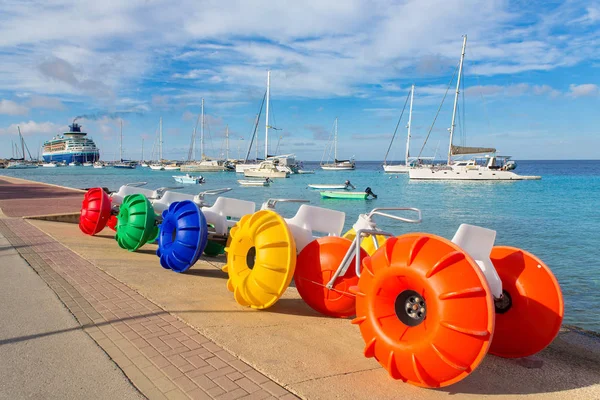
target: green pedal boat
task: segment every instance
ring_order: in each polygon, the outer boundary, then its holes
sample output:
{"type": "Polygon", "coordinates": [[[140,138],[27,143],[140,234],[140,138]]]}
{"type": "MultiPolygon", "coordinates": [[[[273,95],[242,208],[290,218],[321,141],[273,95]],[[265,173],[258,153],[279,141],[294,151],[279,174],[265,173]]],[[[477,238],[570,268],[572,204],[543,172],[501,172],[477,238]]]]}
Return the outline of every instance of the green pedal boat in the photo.
{"type": "Polygon", "coordinates": [[[370,186],[363,192],[339,191],[324,191],[320,192],[321,197],[324,198],[347,199],[359,199],[366,200],[370,196],[376,199],[377,195],[372,192],[370,186]]]}

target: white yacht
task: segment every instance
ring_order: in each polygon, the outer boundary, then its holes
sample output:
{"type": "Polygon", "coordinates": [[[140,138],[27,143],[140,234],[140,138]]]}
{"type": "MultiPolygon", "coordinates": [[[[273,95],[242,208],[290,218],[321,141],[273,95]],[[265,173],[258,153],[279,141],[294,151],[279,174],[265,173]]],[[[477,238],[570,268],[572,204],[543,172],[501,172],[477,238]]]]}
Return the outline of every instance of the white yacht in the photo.
{"type": "Polygon", "coordinates": [[[273,178],[288,178],[290,174],[284,171],[279,171],[276,166],[272,161],[262,161],[257,167],[244,170],[244,176],[247,177],[273,178]]]}
{"type": "Polygon", "coordinates": [[[463,43],[459,67],[450,132],[449,147],[448,154],[447,165],[431,167],[432,168],[409,168],[409,175],[410,179],[421,180],[444,180],[477,181],[540,180],[541,176],[521,176],[511,171],[517,164],[507,162],[510,157],[504,156],[495,156],[496,148],[470,147],[459,146],[453,145],[453,141],[462,72],[466,46],[467,36],[463,37],[463,43]],[[483,158],[487,161],[483,164],[477,162],[477,159],[473,158],[469,160],[455,161],[451,158],[454,156],[469,155],[486,154],[483,158]]]}

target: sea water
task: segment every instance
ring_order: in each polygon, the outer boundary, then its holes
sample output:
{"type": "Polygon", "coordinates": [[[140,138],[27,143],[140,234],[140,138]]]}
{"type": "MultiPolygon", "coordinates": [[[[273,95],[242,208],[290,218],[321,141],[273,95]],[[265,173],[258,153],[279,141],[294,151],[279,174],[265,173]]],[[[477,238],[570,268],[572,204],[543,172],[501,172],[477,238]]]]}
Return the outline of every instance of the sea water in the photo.
{"type": "MultiPolygon", "coordinates": [[[[275,179],[270,187],[241,187],[236,181],[244,176],[231,172],[205,173],[206,183],[202,185],[186,185],[180,192],[197,193],[203,190],[229,187],[234,189],[225,196],[255,201],[258,205],[270,198],[292,198],[309,200],[310,204],[339,210],[346,213],[346,229],[350,228],[360,213],[367,213],[375,207],[416,207],[422,211],[422,224],[412,224],[376,217],[379,227],[396,235],[417,231],[433,233],[451,239],[460,224],[467,223],[497,230],[496,244],[522,248],[536,255],[550,267],[559,281],[565,300],[565,322],[591,330],[600,331],[599,295],[600,281],[600,161],[519,161],[516,172],[522,175],[542,175],[541,181],[477,182],[442,182],[410,181],[406,174],[385,174],[379,162],[358,162],[355,171],[321,171],[317,164],[305,162],[305,169],[314,169],[316,174],[294,175],[287,179],[275,179]],[[369,186],[379,198],[372,200],[360,200],[322,199],[318,191],[307,188],[307,184],[339,184],[349,179],[360,191],[369,186]]],[[[171,176],[180,174],[180,171],[156,171],[141,167],[132,170],[111,168],[97,169],[90,167],[62,167],[24,170],[0,170],[1,174],[77,188],[106,187],[116,191],[120,185],[133,182],[148,182],[147,187],[152,188],[178,185],[171,176]]],[[[281,203],[276,208],[286,217],[292,216],[299,204],[281,203]]],[[[415,214],[404,213],[407,218],[415,214]]]]}

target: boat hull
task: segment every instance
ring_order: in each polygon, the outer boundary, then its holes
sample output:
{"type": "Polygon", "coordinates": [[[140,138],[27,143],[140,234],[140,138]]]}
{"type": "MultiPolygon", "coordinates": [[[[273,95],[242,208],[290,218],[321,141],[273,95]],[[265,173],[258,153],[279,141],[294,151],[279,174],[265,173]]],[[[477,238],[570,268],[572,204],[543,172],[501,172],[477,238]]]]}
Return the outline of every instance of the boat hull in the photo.
{"type": "Polygon", "coordinates": [[[255,180],[257,181],[249,180],[238,180],[238,183],[243,186],[261,187],[264,186],[270,186],[270,182],[265,181],[261,181],[255,180]]]}
{"type": "Polygon", "coordinates": [[[38,166],[34,164],[18,164],[10,165],[10,164],[4,169],[29,169],[38,168],[38,166]]]}
{"type": "Polygon", "coordinates": [[[44,153],[43,156],[43,160],[48,163],[51,162],[56,162],[60,163],[64,162],[68,164],[75,162],[82,164],[86,162],[95,162],[99,160],[99,152],[92,152],[70,153],[50,153],[52,154],[44,153]]]}
{"type": "Polygon", "coordinates": [[[227,170],[228,169],[223,166],[217,165],[216,166],[208,165],[182,165],[179,169],[183,172],[222,172],[227,170]]]}
{"type": "Polygon", "coordinates": [[[320,167],[324,170],[333,171],[350,170],[354,170],[356,166],[352,165],[323,165],[320,167]]]}
{"type": "Polygon", "coordinates": [[[541,176],[522,176],[510,171],[496,170],[490,170],[485,168],[473,169],[458,169],[414,168],[409,171],[409,179],[420,180],[440,180],[463,181],[501,181],[524,180],[540,180],[541,176]]]}
{"type": "Polygon", "coordinates": [[[384,165],[383,168],[385,173],[408,173],[411,168],[406,166],[407,165],[384,165]]]}
{"type": "Polygon", "coordinates": [[[347,186],[343,184],[334,184],[330,185],[324,184],[308,184],[307,186],[310,188],[314,189],[323,190],[335,190],[346,189],[347,186]]]}
{"type": "Polygon", "coordinates": [[[367,198],[368,194],[365,192],[350,192],[330,191],[324,191],[320,193],[322,198],[343,199],[358,199],[363,200],[367,198]]]}

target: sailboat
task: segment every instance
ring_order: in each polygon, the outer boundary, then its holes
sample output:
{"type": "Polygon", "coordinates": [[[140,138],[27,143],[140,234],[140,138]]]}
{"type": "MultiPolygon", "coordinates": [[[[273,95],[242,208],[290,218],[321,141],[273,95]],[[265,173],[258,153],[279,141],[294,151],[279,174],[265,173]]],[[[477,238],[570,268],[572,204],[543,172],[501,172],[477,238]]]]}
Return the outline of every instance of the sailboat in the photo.
{"type": "Polygon", "coordinates": [[[410,179],[426,180],[450,180],[495,181],[500,180],[504,181],[513,180],[537,180],[542,178],[539,176],[524,176],[518,175],[511,171],[512,167],[507,162],[510,157],[506,156],[496,156],[496,148],[473,147],[457,146],[453,144],[453,139],[456,123],[457,108],[459,98],[461,78],[462,74],[467,40],[467,36],[464,35],[457,80],[451,125],[447,161],[447,165],[441,167],[425,168],[409,168],[409,175],[410,179]],[[485,154],[485,165],[479,164],[476,159],[454,161],[451,157],[461,155],[473,155],[476,154],[485,154]]]}
{"type": "Polygon", "coordinates": [[[122,120],[120,120],[120,160],[119,162],[114,164],[114,168],[127,169],[135,169],[135,163],[131,161],[125,161],[123,160],[122,147],[122,140],[123,136],[122,131],[122,120]]]}
{"type": "Polygon", "coordinates": [[[337,160],[337,148],[338,126],[338,118],[335,119],[334,138],[334,163],[329,163],[321,164],[321,168],[324,170],[355,170],[355,163],[353,159],[347,160],[337,160]]]}
{"type": "MultiPolygon", "coordinates": [[[[150,164],[151,171],[152,170],[164,170],[164,166],[162,163],[163,151],[162,128],[162,117],[160,117],[159,122],[159,162],[150,164]]],[[[153,157],[155,155],[153,154],[152,154],[153,157]]],[[[154,149],[153,152],[154,153],[154,149]]]]}
{"type": "MultiPolygon", "coordinates": [[[[295,173],[294,170],[297,168],[296,163],[296,159],[294,154],[275,155],[270,156],[268,151],[269,147],[268,141],[269,135],[269,129],[276,129],[269,125],[270,86],[270,71],[267,71],[267,88],[265,96],[266,101],[265,114],[266,121],[265,124],[265,157],[264,161],[268,161],[275,165],[276,169],[282,172],[286,172],[287,175],[295,173]]],[[[248,162],[249,155],[256,133],[256,131],[262,111],[262,105],[256,120],[254,132],[249,146],[247,155],[244,163],[237,163],[235,169],[237,173],[245,173],[246,170],[251,169],[257,169],[260,162],[258,155],[258,144],[256,148],[256,161],[253,163],[248,162]]]]}
{"type": "MultiPolygon", "coordinates": [[[[27,148],[31,161],[33,161],[30,153],[26,145],[23,137],[20,131],[20,127],[18,127],[19,140],[21,144],[21,153],[22,157],[15,159],[11,159],[5,169],[29,169],[39,167],[35,163],[31,162],[26,162],[25,155],[25,149],[27,148]]],[[[18,152],[18,148],[17,150],[16,145],[12,152],[18,152]]]]}
{"type": "MultiPolygon", "coordinates": [[[[405,161],[404,165],[400,164],[397,165],[387,164],[387,159],[396,134],[396,130],[394,133],[391,140],[387,151],[384,158],[383,168],[386,173],[408,173],[409,169],[411,165],[409,161],[410,154],[409,154],[411,134],[412,119],[412,115],[414,92],[415,85],[413,84],[409,93],[410,99],[409,114],[407,128],[407,136],[405,156],[405,161]]],[[[403,118],[401,114],[400,119],[403,118]]]]}
{"type": "MultiPolygon", "coordinates": [[[[181,166],[181,172],[219,172],[229,170],[224,161],[220,160],[212,160],[205,156],[204,149],[204,129],[205,125],[204,104],[204,100],[202,97],[201,106],[201,123],[200,146],[201,160],[188,163],[181,166]]],[[[196,127],[194,131],[190,150],[195,160],[196,127]]]]}

